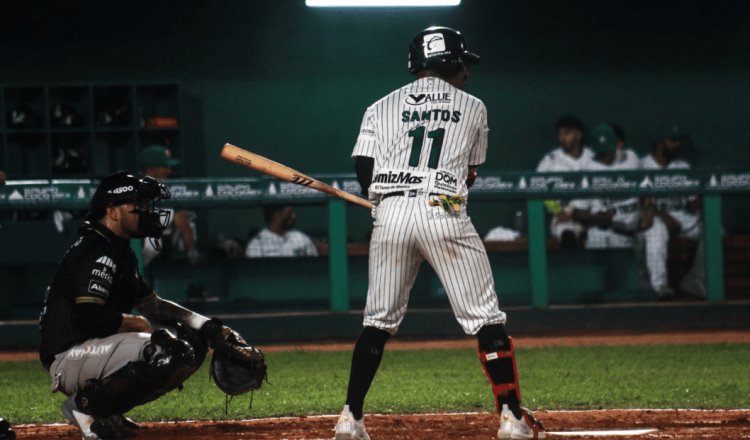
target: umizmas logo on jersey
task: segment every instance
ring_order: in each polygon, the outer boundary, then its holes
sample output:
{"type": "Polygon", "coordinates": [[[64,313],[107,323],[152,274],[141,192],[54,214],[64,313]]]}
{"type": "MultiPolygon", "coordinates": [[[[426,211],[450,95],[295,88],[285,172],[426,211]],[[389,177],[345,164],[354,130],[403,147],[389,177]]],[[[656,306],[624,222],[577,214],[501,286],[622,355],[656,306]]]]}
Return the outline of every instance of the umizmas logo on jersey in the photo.
{"type": "Polygon", "coordinates": [[[375,176],[372,183],[383,183],[418,184],[422,183],[424,176],[415,176],[408,172],[390,173],[381,173],[375,176]]]}
{"type": "Polygon", "coordinates": [[[440,103],[450,103],[452,99],[451,93],[444,92],[442,93],[412,94],[408,95],[405,100],[406,104],[413,105],[433,104],[440,103]]]}

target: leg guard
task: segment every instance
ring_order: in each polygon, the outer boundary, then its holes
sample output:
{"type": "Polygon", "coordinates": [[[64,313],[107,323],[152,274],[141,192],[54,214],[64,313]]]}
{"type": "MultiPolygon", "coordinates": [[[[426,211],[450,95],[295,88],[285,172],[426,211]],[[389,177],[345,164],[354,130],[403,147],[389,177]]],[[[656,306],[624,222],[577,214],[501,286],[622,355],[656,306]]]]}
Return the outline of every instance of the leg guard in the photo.
{"type": "Polygon", "coordinates": [[[514,413],[520,413],[521,394],[518,382],[518,376],[514,348],[512,340],[506,333],[503,326],[495,324],[482,327],[477,335],[479,343],[478,350],[478,355],[486,376],[492,387],[492,391],[495,398],[496,408],[499,413],[503,404],[507,404],[514,413]]]}
{"type": "Polygon", "coordinates": [[[108,377],[89,380],[83,388],[78,391],[75,400],[77,409],[96,418],[105,418],[112,415],[125,413],[134,407],[151,401],[178,387],[200,366],[194,349],[188,342],[175,338],[165,330],[159,330],[152,334],[150,343],[143,348],[143,360],[131,362],[108,377]]]}

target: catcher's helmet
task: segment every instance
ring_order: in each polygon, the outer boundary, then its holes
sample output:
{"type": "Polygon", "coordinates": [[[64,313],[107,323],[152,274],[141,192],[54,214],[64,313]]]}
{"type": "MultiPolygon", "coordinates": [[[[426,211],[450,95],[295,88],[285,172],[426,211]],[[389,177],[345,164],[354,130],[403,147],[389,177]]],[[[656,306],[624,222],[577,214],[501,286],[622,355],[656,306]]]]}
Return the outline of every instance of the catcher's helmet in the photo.
{"type": "Polygon", "coordinates": [[[434,26],[426,29],[417,34],[410,43],[409,52],[408,68],[410,73],[415,74],[422,69],[431,69],[441,66],[465,64],[470,65],[478,63],[480,59],[478,55],[467,50],[465,40],[459,31],[446,27],[434,26]]]}
{"type": "Polygon", "coordinates": [[[139,237],[133,238],[152,237],[157,238],[161,236],[168,224],[170,210],[162,209],[160,205],[161,200],[170,199],[171,195],[165,185],[157,180],[136,172],[122,171],[106,177],[100,182],[91,200],[89,211],[85,219],[92,221],[99,220],[105,215],[107,207],[130,203],[134,204],[134,211],[139,214],[139,237]]]}

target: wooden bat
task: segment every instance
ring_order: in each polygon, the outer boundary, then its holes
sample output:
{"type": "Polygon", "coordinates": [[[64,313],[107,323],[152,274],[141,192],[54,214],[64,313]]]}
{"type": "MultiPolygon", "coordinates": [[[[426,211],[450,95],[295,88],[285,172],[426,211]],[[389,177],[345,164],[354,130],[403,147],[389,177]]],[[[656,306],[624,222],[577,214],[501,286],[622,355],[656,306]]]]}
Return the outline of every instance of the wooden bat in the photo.
{"type": "Polygon", "coordinates": [[[372,210],[373,204],[367,200],[329,185],[282,164],[278,163],[260,155],[251,152],[226,142],[221,151],[221,157],[226,160],[261,172],[278,178],[287,181],[312,188],[372,210]]]}

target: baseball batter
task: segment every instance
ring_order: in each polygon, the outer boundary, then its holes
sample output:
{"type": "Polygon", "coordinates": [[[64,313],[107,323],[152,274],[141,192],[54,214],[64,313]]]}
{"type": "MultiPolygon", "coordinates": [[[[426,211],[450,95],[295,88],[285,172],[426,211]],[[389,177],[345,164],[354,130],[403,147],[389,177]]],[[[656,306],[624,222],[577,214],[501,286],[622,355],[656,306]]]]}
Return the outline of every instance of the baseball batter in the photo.
{"type": "MultiPolygon", "coordinates": [[[[245,343],[238,335],[219,321],[202,316],[157,296],[141,277],[130,242],[133,238],[160,237],[166,225],[166,210],[160,208],[159,202],[170,197],[166,187],[155,179],[137,173],[119,172],[103,179],[92,198],[89,213],[78,238],[70,247],[62,259],[47,290],[40,318],[41,342],[39,352],[41,363],[51,376],[53,393],[59,391],[68,396],[61,408],[64,418],[78,427],[84,440],[125,437],[134,435],[140,427],[123,415],[134,407],[151,401],[178,387],[199,368],[210,346],[221,353],[245,343]],[[172,328],[155,330],[157,323],[172,328]],[[135,307],[143,316],[130,314],[135,307]]],[[[250,358],[256,353],[249,351],[250,358]]]]}
{"type": "Polygon", "coordinates": [[[479,62],[479,56],[467,50],[464,38],[458,31],[443,27],[431,27],[416,35],[409,46],[409,71],[417,76],[416,80],[382,98],[366,110],[353,154],[357,175],[363,190],[377,207],[373,210],[374,228],[370,244],[369,285],[362,332],[354,348],[346,402],[335,428],[336,440],[369,439],[364,425],[363,408],[364,400],[381,360],[386,340],[397,331],[406,311],[410,292],[421,263],[425,260],[434,268],[444,286],[455,316],[465,333],[478,336],[478,354],[492,389],[501,418],[498,437],[502,439],[535,439],[544,437],[543,427],[522,407],[512,340],[505,332],[506,315],[500,310],[487,254],[465,210],[468,191],[476,176],[476,168],[485,162],[488,129],[486,109],[482,101],[463,91],[469,74],[468,67],[479,62]]]}

